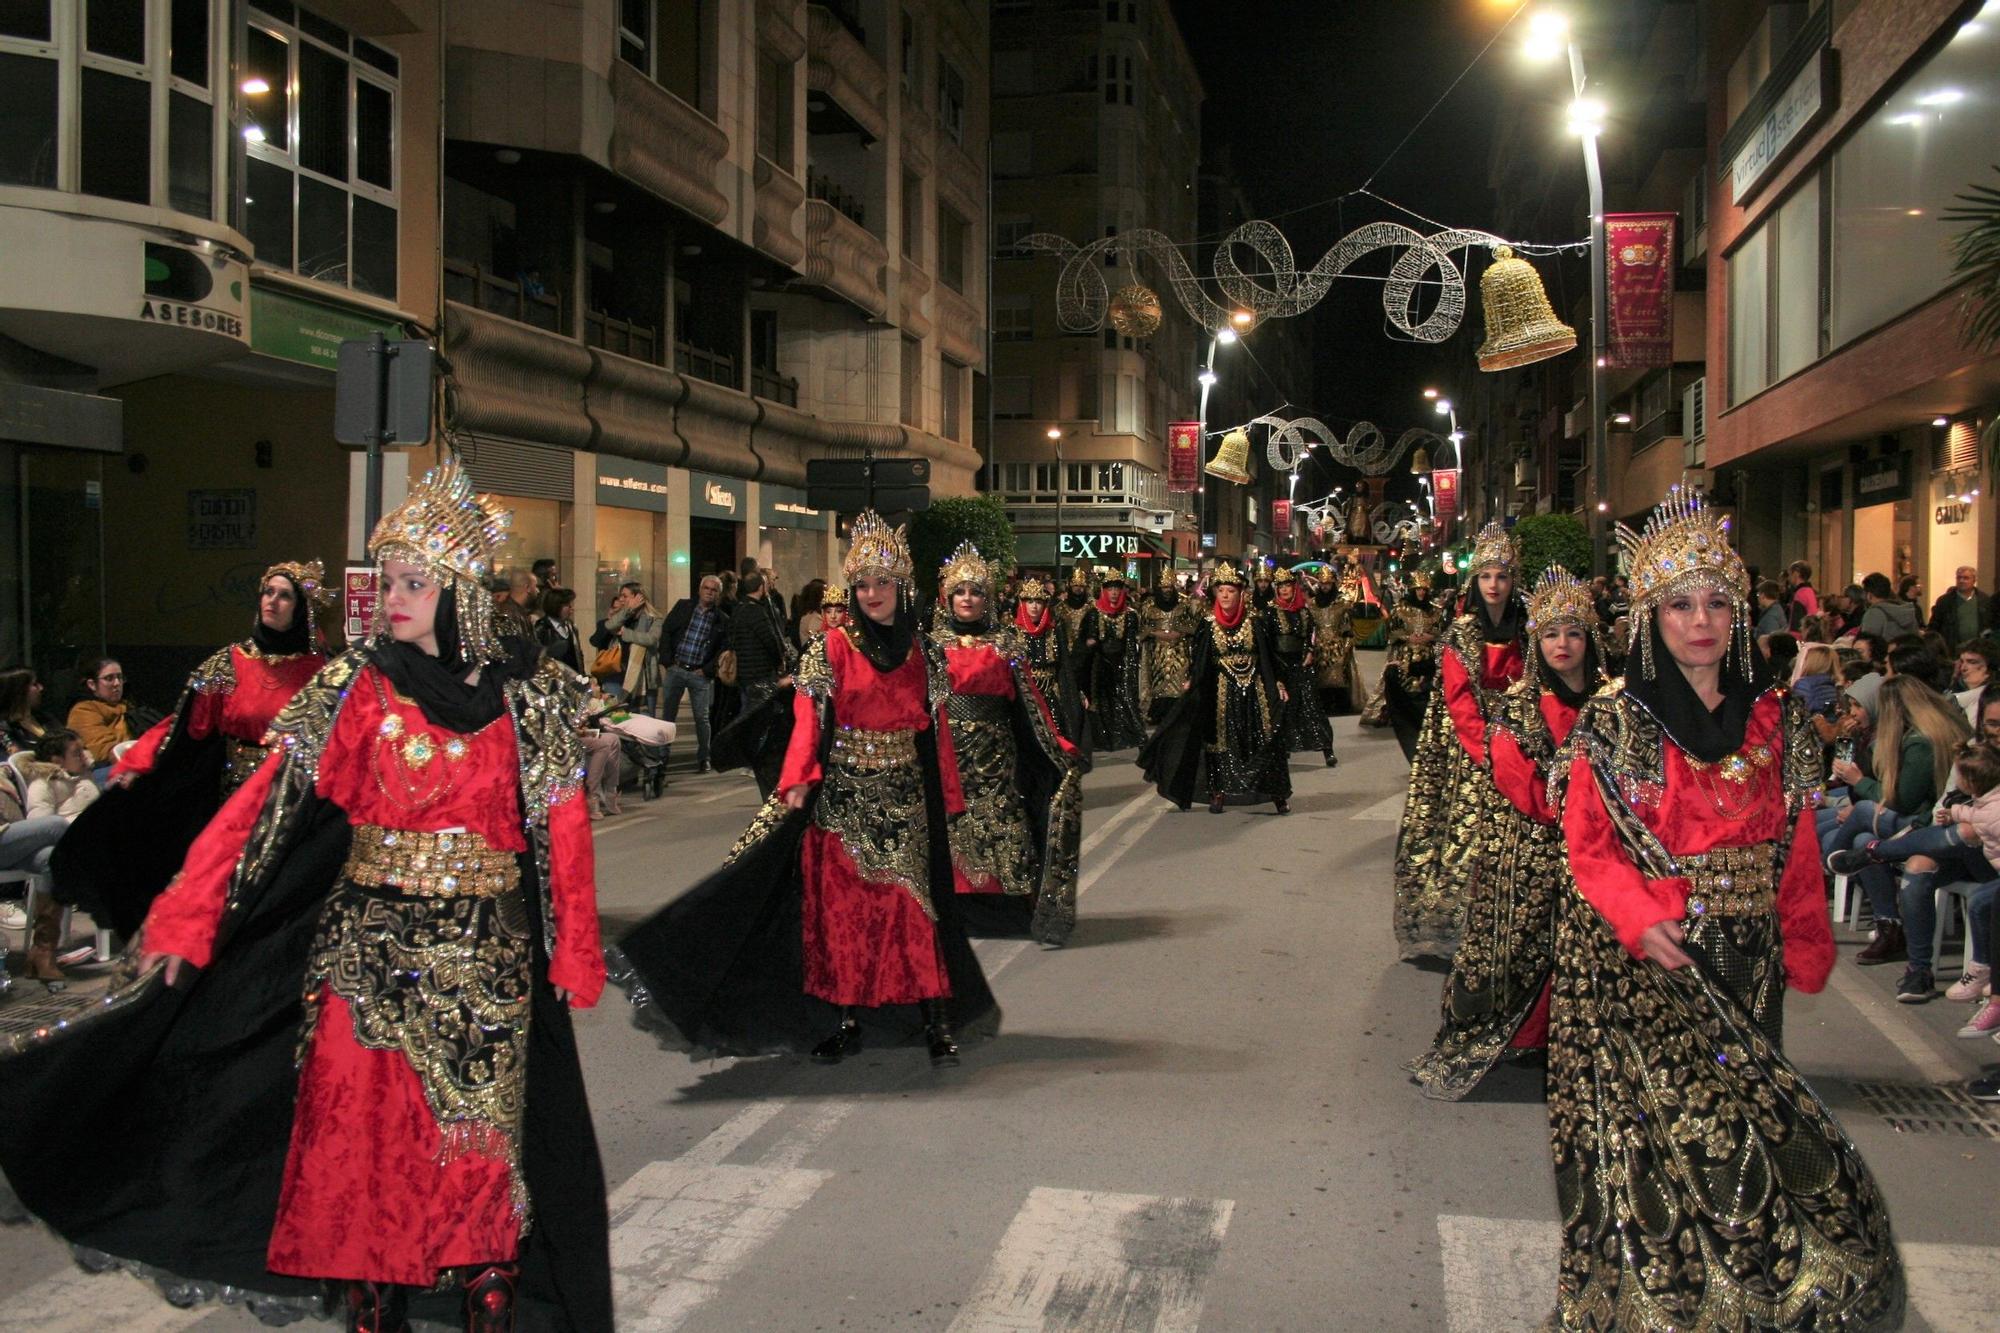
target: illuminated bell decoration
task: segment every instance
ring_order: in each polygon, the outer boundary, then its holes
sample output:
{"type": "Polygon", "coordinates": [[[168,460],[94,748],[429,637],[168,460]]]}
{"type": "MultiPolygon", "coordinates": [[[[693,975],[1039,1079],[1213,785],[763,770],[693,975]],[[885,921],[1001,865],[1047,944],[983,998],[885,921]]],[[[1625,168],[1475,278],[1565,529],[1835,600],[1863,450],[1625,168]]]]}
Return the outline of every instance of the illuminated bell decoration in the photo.
{"type": "Polygon", "coordinates": [[[1411,473],[1420,476],[1429,474],[1432,470],[1428,452],[1423,446],[1419,445],[1414,452],[1410,466],[1411,473]]]}
{"type": "Polygon", "coordinates": [[[1142,284],[1132,284],[1121,288],[1113,295],[1108,308],[1108,319],[1118,334],[1135,338],[1148,338],[1158,330],[1162,319],[1162,308],[1159,294],[1142,284]]]}
{"type": "Polygon", "coordinates": [[[1247,485],[1251,480],[1247,465],[1250,444],[1247,431],[1239,428],[1227,432],[1223,437],[1214,457],[1204,466],[1204,472],[1230,482],[1247,485]]]}
{"type": "Polygon", "coordinates": [[[1515,257],[1511,247],[1500,245],[1494,250],[1495,260],[1481,277],[1481,291],[1488,337],[1476,355],[1482,371],[1498,371],[1531,364],[1574,349],[1577,333],[1555,316],[1538,273],[1527,261],[1515,257]]]}

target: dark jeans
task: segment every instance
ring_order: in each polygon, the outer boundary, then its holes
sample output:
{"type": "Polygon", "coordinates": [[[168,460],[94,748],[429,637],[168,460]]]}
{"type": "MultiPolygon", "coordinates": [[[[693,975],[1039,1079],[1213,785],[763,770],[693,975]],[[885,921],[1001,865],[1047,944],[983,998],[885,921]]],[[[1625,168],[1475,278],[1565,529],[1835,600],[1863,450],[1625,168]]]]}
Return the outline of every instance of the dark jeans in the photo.
{"type": "Polygon", "coordinates": [[[666,672],[660,715],[664,720],[676,720],[683,693],[690,695],[696,723],[698,764],[706,765],[709,761],[711,730],[710,716],[716,683],[712,678],[692,668],[674,665],[666,672]]]}
{"type": "MultiPolygon", "coordinates": [[[[1977,848],[1957,848],[1934,856],[1939,868],[1934,871],[1905,871],[1899,897],[1910,965],[1930,970],[1934,966],[1933,941],[1936,923],[1935,885],[1971,880],[1980,882],[1982,891],[1996,878],[1996,872],[1977,848]]],[[[1977,947],[1978,924],[1975,920],[1973,962],[1986,961],[1977,956],[1985,950],[1977,947]]],[[[1981,915],[1991,911],[1992,895],[1985,893],[1981,915]]]]}
{"type": "MultiPolygon", "coordinates": [[[[1875,840],[1871,850],[1890,865],[1871,865],[1856,874],[1877,921],[1900,921],[1911,938],[1922,928],[1924,953],[1928,956],[1935,915],[1928,876],[1916,922],[1904,916],[1904,909],[1911,900],[1907,888],[1912,872],[1904,872],[1904,887],[1899,890],[1895,868],[1912,857],[1925,856],[1937,861],[1941,871],[1953,871],[1943,882],[1949,883],[1959,879],[1987,880],[1995,877],[1978,847],[1967,847],[1958,837],[1955,823],[1911,828],[1892,837],[1875,840]]],[[[1868,846],[1868,838],[1850,839],[1851,846],[1868,846]]]]}

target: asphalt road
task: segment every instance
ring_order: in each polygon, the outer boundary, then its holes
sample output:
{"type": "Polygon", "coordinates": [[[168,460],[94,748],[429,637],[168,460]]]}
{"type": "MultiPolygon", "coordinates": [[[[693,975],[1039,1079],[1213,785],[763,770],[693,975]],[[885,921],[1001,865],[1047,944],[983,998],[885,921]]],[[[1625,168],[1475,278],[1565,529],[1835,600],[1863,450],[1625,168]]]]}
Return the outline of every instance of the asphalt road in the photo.
{"type": "MultiPolygon", "coordinates": [[[[1338,769],[1299,755],[1290,817],[1259,807],[1177,813],[1147,790],[1126,755],[1103,759],[1088,782],[1080,925],[1060,952],[1007,941],[980,946],[1007,1016],[1001,1037],[968,1050],[962,1069],[933,1074],[918,1050],[872,1052],[832,1070],[789,1059],[692,1064],[630,1027],[614,993],[579,1028],[612,1201],[621,1329],[1531,1330],[1552,1300],[1555,1233],[1539,1069],[1504,1066],[1466,1103],[1426,1102],[1400,1069],[1433,1035],[1441,975],[1396,962],[1390,930],[1390,865],[1406,768],[1389,733],[1337,722],[1338,769]]],[[[1843,959],[1826,994],[1789,999],[1788,1048],[1855,1137],[1886,1188],[1914,1283],[1910,1329],[2000,1327],[1999,1114],[1941,1091],[2000,1058],[1993,1044],[1953,1038],[1968,1009],[1891,1003],[1895,969],[1852,966],[1859,939],[1841,931],[1843,959]]],[[[609,936],[717,863],[755,804],[747,777],[681,777],[662,800],[599,825],[600,896],[609,936]]],[[[234,1311],[176,1312],[122,1278],[83,1278],[44,1234],[0,1230],[0,1330],[209,1330],[252,1326],[234,1311]]]]}

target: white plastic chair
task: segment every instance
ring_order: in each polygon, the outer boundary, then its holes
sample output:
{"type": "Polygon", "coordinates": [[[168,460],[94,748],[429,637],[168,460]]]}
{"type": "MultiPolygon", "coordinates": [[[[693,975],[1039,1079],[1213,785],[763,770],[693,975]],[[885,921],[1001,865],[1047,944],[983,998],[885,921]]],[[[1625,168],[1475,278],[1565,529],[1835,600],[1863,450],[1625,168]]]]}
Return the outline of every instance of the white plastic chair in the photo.
{"type": "MultiPolygon", "coordinates": [[[[34,901],[37,894],[51,891],[53,885],[47,876],[29,874],[23,871],[0,872],[0,882],[24,881],[26,885],[23,902],[28,919],[23,931],[23,948],[33,927],[34,901]]],[[[22,803],[25,809],[29,782],[25,765],[33,761],[33,757],[25,751],[8,756],[8,763],[22,803]]],[[[112,960],[112,933],[107,927],[95,930],[93,962],[104,963],[112,960]]],[[[65,907],[61,922],[61,938],[66,942],[73,912],[65,907]]],[[[118,749],[128,748],[133,742],[124,742],[118,749]]]]}
{"type": "Polygon", "coordinates": [[[1964,959],[1970,964],[1973,925],[1970,910],[1970,895],[1978,885],[1971,881],[1959,881],[1953,883],[1937,885],[1934,891],[1935,922],[1932,949],[1933,965],[1940,958],[1952,898],[1957,900],[1965,944],[1964,959]]]}
{"type": "Polygon", "coordinates": [[[1853,876],[1846,874],[1836,874],[1833,879],[1833,903],[1832,916],[1835,921],[1843,921],[1851,928],[1857,928],[1866,897],[1853,876]]]}

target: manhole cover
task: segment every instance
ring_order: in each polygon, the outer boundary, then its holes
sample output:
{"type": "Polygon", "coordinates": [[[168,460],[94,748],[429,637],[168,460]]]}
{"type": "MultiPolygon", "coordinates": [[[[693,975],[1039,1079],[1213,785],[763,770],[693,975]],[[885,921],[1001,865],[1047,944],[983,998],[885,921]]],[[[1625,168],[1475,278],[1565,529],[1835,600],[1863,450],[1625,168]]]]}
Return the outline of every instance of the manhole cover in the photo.
{"type": "Polygon", "coordinates": [[[1865,1107],[1898,1132],[1959,1137],[1973,1137],[2000,1140],[2000,1119],[1958,1087],[1943,1085],[1858,1082],[1851,1085],[1865,1107]]]}
{"type": "Polygon", "coordinates": [[[20,997],[20,992],[32,983],[16,983],[15,998],[0,1002],[0,1054],[33,1038],[45,1030],[65,1026],[104,1006],[107,996],[105,987],[92,985],[75,986],[60,993],[20,997]]]}

